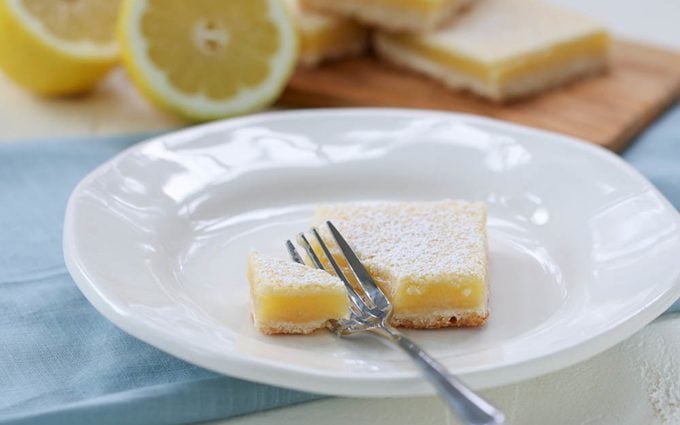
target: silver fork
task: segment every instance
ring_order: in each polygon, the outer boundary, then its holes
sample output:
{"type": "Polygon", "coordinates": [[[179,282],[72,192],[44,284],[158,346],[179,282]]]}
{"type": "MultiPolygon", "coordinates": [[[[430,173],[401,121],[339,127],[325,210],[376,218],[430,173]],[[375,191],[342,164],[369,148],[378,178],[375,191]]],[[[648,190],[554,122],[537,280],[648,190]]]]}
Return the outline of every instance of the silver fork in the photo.
{"type": "MultiPolygon", "coordinates": [[[[332,256],[329,249],[316,228],[312,228],[311,232],[321,249],[321,253],[317,254],[304,233],[298,234],[297,243],[303,247],[314,266],[336,275],[343,281],[351,299],[349,320],[329,321],[328,328],[338,336],[348,336],[363,332],[374,335],[403,349],[414,361],[448,404],[451,409],[465,424],[476,425],[492,425],[505,423],[505,417],[503,413],[471,390],[457,378],[448,372],[446,368],[417,345],[392,327],[389,322],[392,312],[392,305],[364,267],[346,241],[331,222],[326,221],[330,232],[345,258],[360,287],[355,289],[348,278],[332,256]],[[333,270],[327,270],[318,254],[323,255],[333,270]]],[[[304,259],[289,239],[286,243],[289,254],[293,261],[304,264],[304,259]]]]}

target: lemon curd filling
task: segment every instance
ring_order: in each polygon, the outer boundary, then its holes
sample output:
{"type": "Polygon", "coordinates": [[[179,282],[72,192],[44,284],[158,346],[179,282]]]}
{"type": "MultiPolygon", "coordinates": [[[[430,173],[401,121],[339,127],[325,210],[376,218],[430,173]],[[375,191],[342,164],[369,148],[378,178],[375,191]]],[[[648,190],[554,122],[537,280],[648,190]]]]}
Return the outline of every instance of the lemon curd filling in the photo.
{"type": "Polygon", "coordinates": [[[280,322],[287,323],[298,323],[302,324],[312,322],[323,321],[343,315],[347,310],[347,304],[346,297],[333,293],[304,293],[304,291],[299,291],[299,293],[281,294],[275,292],[261,294],[257,307],[257,316],[261,322],[270,323],[280,322]]]}
{"type": "Polygon", "coordinates": [[[440,283],[432,282],[424,285],[418,280],[405,280],[393,297],[397,311],[406,312],[421,312],[432,310],[453,308],[458,309],[465,309],[478,308],[486,303],[486,283],[483,278],[471,276],[466,278],[443,279],[440,283]]]}
{"type": "Polygon", "coordinates": [[[262,256],[253,251],[248,258],[248,279],[250,287],[254,321],[259,330],[267,334],[306,334],[323,327],[328,320],[347,317],[349,309],[348,300],[344,284],[337,278],[323,271],[298,264],[288,260],[262,256]]]}
{"type": "MultiPolygon", "coordinates": [[[[399,321],[403,318],[418,316],[439,315],[441,311],[446,311],[447,320],[451,321],[451,318],[456,316],[455,312],[474,311],[481,310],[484,317],[488,297],[486,277],[485,273],[474,275],[463,276],[455,274],[447,274],[436,276],[428,276],[424,275],[402,278],[396,278],[386,271],[377,266],[369,267],[369,271],[379,286],[389,298],[393,306],[395,318],[399,321]]],[[[452,321],[452,325],[456,324],[457,319],[452,321]]]]}

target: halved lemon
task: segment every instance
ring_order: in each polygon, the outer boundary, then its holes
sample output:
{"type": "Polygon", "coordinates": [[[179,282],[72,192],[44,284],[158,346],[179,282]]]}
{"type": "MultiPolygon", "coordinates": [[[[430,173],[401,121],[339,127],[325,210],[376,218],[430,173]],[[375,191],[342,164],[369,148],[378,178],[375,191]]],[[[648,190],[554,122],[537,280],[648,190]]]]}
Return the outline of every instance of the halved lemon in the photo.
{"type": "Polygon", "coordinates": [[[0,66],[12,80],[38,93],[50,95],[59,95],[79,93],[91,89],[118,60],[118,51],[115,35],[115,26],[120,1],[113,0],[0,0],[0,66]]]}
{"type": "Polygon", "coordinates": [[[119,22],[118,33],[123,62],[136,85],[147,97],[160,106],[195,120],[205,120],[246,113],[267,105],[280,94],[296,62],[297,36],[283,1],[275,0],[124,0],[119,22]]]}

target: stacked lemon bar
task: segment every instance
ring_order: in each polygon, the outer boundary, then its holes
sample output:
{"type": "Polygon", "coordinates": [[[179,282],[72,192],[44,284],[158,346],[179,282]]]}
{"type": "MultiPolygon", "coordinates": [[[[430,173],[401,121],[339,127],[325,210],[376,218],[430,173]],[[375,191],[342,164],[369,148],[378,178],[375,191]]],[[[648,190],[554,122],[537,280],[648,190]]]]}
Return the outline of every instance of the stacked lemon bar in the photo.
{"type": "Polygon", "coordinates": [[[452,18],[468,4],[469,0],[304,0],[309,7],[340,16],[352,17],[366,24],[393,31],[422,32],[429,31],[441,26],[452,18]]]}
{"type": "MultiPolygon", "coordinates": [[[[354,20],[370,27],[373,48],[380,57],[387,61],[437,80],[453,89],[464,89],[494,101],[505,101],[528,96],[582,77],[604,71],[609,65],[610,37],[601,25],[589,18],[542,0],[417,0],[300,0],[305,8],[297,8],[301,16],[311,13],[344,22],[346,26],[354,20]]],[[[367,33],[356,30],[354,41],[346,43],[347,51],[355,54],[362,50],[355,46],[365,46],[365,41],[358,42],[360,33],[365,38],[367,33]]],[[[330,58],[336,56],[343,50],[337,46],[324,48],[330,58]]],[[[315,64],[323,61],[325,55],[317,52],[315,64]]],[[[331,31],[341,34],[349,30],[337,28],[331,31]]]]}
{"type": "Polygon", "coordinates": [[[299,63],[305,66],[315,66],[324,61],[357,55],[365,51],[369,41],[369,34],[367,28],[347,17],[330,15],[316,11],[307,7],[298,0],[286,0],[289,9],[293,17],[298,32],[299,44],[299,63]]]}

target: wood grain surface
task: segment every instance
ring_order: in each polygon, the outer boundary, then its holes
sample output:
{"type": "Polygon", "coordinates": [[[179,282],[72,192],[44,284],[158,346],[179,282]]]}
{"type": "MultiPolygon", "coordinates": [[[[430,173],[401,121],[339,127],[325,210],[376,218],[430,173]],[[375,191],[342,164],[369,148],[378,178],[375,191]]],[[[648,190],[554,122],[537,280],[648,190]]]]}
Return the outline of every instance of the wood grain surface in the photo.
{"type": "Polygon", "coordinates": [[[298,69],[289,83],[280,101],[282,105],[304,107],[360,106],[406,107],[456,111],[483,115],[572,135],[616,151],[622,151],[633,138],[680,96],[680,53],[626,41],[615,41],[613,49],[613,67],[608,73],[572,83],[533,98],[508,104],[495,104],[471,94],[447,89],[438,83],[414,73],[383,62],[372,56],[349,59],[325,65],[315,69],[298,69]]]}

